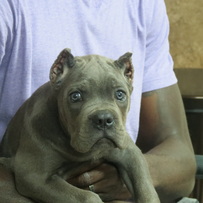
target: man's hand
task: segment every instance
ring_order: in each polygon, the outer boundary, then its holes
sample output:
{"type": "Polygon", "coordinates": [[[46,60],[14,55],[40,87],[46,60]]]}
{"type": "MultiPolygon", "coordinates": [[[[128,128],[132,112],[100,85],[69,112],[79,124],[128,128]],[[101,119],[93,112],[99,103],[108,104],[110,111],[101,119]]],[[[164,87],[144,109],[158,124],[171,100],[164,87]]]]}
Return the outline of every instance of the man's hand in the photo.
{"type": "Polygon", "coordinates": [[[7,169],[0,165],[0,202],[3,203],[35,203],[29,199],[26,198],[20,195],[17,191],[15,187],[13,174],[7,169]]]}
{"type": "Polygon", "coordinates": [[[107,202],[115,200],[121,200],[119,201],[114,201],[122,203],[121,199],[125,201],[131,198],[131,195],[122,181],[119,176],[117,169],[112,165],[104,163],[101,164],[96,166],[90,170],[87,171],[67,181],[71,184],[83,189],[89,190],[91,189],[92,190],[99,195],[102,200],[107,202]]]}
{"type": "MultiPolygon", "coordinates": [[[[89,190],[88,186],[93,184],[95,192],[99,194],[102,199],[103,197],[103,201],[108,201],[108,203],[128,203],[125,201],[119,201],[129,199],[131,195],[130,194],[127,189],[123,183],[119,178],[118,172],[114,166],[107,164],[101,164],[93,167],[96,167],[87,172],[83,173],[83,174],[69,180],[70,183],[84,189],[89,190]],[[113,199],[120,199],[117,201],[112,201],[110,200],[115,200],[113,199]]],[[[0,165],[0,202],[9,203],[33,203],[35,202],[20,195],[17,191],[15,187],[14,178],[13,174],[7,169],[4,166],[0,165]]]]}

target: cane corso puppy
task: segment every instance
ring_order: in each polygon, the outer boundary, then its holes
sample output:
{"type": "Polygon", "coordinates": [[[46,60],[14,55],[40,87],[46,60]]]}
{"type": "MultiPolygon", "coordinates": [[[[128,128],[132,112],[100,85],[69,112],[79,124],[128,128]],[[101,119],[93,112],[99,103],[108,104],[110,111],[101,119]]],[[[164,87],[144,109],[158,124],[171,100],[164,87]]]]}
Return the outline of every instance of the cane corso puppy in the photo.
{"type": "Polygon", "coordinates": [[[64,49],[59,55],[50,70],[50,81],[39,88],[21,107],[11,121],[4,136],[1,146],[1,162],[13,172],[15,176],[16,187],[19,193],[32,199],[37,202],[50,203],[102,203],[101,199],[96,193],[77,188],[65,181],[71,177],[80,167],[97,162],[107,162],[113,164],[118,170],[121,177],[137,203],[158,203],[159,201],[151,180],[146,162],[141,152],[129,137],[125,127],[127,114],[130,104],[130,96],[132,91],[133,69],[131,58],[132,53],[126,53],[117,60],[113,60],[99,55],[90,55],[79,57],[74,57],[71,53],[69,49],[64,49]]]}

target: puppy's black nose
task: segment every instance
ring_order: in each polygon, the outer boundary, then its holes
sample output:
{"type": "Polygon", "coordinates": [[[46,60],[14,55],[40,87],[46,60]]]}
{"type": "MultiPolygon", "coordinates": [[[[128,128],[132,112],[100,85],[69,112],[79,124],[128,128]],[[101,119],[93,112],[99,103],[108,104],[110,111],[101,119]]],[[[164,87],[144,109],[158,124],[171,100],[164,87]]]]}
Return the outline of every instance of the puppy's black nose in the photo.
{"type": "Polygon", "coordinates": [[[96,128],[97,127],[99,129],[111,128],[114,124],[114,119],[113,115],[109,112],[105,111],[100,111],[98,112],[91,117],[92,121],[96,128]]]}

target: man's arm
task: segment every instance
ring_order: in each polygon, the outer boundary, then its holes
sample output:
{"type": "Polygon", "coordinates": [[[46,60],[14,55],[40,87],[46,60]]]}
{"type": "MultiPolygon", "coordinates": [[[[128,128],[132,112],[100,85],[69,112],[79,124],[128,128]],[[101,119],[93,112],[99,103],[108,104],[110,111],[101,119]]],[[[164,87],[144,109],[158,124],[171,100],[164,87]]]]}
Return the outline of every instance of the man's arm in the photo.
{"type": "Polygon", "coordinates": [[[178,86],[173,84],[172,86],[149,92],[143,94],[141,104],[140,127],[137,144],[145,155],[154,184],[155,187],[163,203],[171,202],[180,197],[189,195],[194,185],[196,167],[193,150],[188,130],[184,109],[178,86]]]}

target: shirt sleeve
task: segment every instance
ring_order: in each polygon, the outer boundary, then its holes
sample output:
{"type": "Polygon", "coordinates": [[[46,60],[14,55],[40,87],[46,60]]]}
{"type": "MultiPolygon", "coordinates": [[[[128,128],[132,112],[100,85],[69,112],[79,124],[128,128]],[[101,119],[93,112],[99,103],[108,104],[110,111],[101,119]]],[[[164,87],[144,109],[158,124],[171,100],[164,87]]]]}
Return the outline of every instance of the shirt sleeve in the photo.
{"type": "Polygon", "coordinates": [[[177,82],[173,69],[173,61],[169,51],[169,43],[168,39],[169,31],[169,23],[165,5],[164,0],[145,0],[146,6],[146,18],[147,22],[146,29],[147,33],[146,34],[146,46],[145,65],[144,70],[143,87],[142,91],[145,92],[154,90],[169,86],[177,82]]]}
{"type": "Polygon", "coordinates": [[[12,1],[2,1],[0,4],[0,67],[7,51],[8,52],[12,47],[12,39],[15,32],[15,25],[14,12],[15,8],[12,3],[12,1]]]}

